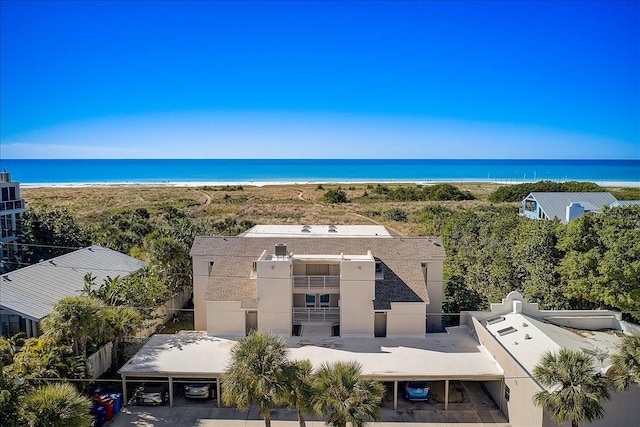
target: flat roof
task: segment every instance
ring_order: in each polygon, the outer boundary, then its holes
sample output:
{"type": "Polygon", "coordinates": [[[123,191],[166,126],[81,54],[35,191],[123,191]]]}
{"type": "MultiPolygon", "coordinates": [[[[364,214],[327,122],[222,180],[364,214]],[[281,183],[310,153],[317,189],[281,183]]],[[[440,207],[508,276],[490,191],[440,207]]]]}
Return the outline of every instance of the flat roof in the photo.
{"type": "Polygon", "coordinates": [[[605,371],[612,363],[610,358],[617,350],[622,339],[623,332],[614,330],[600,330],[596,331],[570,328],[556,325],[542,318],[536,318],[518,313],[509,313],[487,319],[482,322],[486,328],[502,345],[530,374],[546,352],[555,352],[563,348],[582,351],[593,356],[595,369],[605,371]]]}
{"type": "MultiPolygon", "coordinates": [[[[363,376],[383,381],[417,379],[438,380],[450,379],[463,380],[497,380],[503,378],[503,370],[488,352],[475,339],[466,326],[447,328],[447,333],[428,334],[423,338],[286,337],[290,359],[309,359],[314,367],[319,367],[322,363],[340,361],[358,361],[362,366],[363,376]]],[[[125,377],[219,377],[226,369],[235,340],[211,336],[203,332],[182,332],[174,335],[154,335],[118,372],[125,377]]]]}
{"type": "Polygon", "coordinates": [[[347,238],[351,237],[356,238],[390,238],[392,237],[386,228],[380,225],[256,225],[243,234],[244,237],[258,238],[263,237],[300,237],[347,238]]]}

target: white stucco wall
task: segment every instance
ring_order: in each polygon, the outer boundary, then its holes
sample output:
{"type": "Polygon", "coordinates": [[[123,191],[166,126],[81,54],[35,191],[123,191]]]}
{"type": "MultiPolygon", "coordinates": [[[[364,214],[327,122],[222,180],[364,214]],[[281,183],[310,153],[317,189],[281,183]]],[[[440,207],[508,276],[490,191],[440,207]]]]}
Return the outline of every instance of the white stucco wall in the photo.
{"type": "Polygon", "coordinates": [[[439,257],[433,257],[427,264],[427,291],[429,299],[429,303],[427,307],[427,328],[428,332],[440,332],[442,329],[442,310],[443,276],[443,263],[444,259],[439,257]]]}
{"type": "Polygon", "coordinates": [[[341,314],[340,331],[341,336],[374,336],[374,318],[373,301],[375,298],[375,263],[373,258],[365,260],[364,259],[352,260],[343,260],[341,267],[340,298],[340,310],[341,314]]]}
{"type": "Polygon", "coordinates": [[[480,342],[504,370],[504,385],[498,393],[497,387],[491,387],[487,389],[494,401],[509,421],[513,427],[530,427],[543,426],[543,411],[532,403],[533,395],[541,389],[529,376],[525,369],[516,362],[511,356],[478,321],[478,320],[464,313],[461,317],[461,324],[466,324],[475,334],[480,342]],[[507,403],[504,394],[504,386],[510,387],[510,398],[507,403]]]}
{"type": "Polygon", "coordinates": [[[230,336],[228,335],[239,336],[244,336],[246,332],[245,327],[246,311],[242,309],[240,301],[220,301],[214,302],[209,300],[206,304],[207,320],[206,331],[211,335],[230,336]]]}
{"type": "Polygon", "coordinates": [[[391,302],[391,310],[387,311],[387,337],[424,337],[426,331],[425,324],[425,308],[426,304],[422,302],[391,302]]]}
{"type": "Polygon", "coordinates": [[[287,257],[270,259],[262,259],[257,262],[257,286],[258,308],[258,328],[280,334],[290,335],[292,330],[292,307],[293,303],[292,286],[292,261],[287,257]]]}
{"type": "Polygon", "coordinates": [[[208,330],[207,313],[207,309],[205,301],[205,294],[207,289],[209,276],[209,261],[202,256],[193,256],[193,292],[194,314],[194,329],[202,331],[208,330]]]}

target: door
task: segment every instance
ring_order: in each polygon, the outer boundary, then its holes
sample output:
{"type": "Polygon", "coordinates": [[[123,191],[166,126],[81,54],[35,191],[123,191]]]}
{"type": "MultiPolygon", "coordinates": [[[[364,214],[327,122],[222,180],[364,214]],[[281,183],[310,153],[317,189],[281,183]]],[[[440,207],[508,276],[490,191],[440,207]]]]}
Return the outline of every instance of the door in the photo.
{"type": "Polygon", "coordinates": [[[249,335],[249,333],[253,330],[257,330],[258,328],[258,324],[257,311],[247,311],[246,314],[246,323],[245,321],[246,329],[246,334],[249,335]]]}
{"type": "Polygon", "coordinates": [[[374,337],[386,337],[387,331],[387,312],[376,312],[374,319],[374,337]]]}

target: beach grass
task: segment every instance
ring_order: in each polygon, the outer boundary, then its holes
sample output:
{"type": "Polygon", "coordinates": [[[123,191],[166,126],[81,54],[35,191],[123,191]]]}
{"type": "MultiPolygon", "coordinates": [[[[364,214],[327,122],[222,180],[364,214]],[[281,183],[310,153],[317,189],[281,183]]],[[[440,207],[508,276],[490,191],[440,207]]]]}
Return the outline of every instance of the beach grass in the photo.
{"type": "MultiPolygon", "coordinates": [[[[152,213],[161,212],[171,207],[186,211],[195,218],[205,218],[215,221],[231,217],[250,220],[258,224],[383,224],[404,235],[420,235],[420,225],[412,221],[412,214],[426,206],[435,204],[453,208],[468,208],[488,204],[488,195],[503,184],[491,183],[457,182],[454,186],[472,192],[477,200],[454,202],[415,201],[399,202],[376,198],[372,190],[375,184],[290,184],[255,186],[251,185],[233,186],[226,185],[216,186],[138,185],[118,185],[30,187],[21,188],[22,196],[32,208],[46,207],[52,209],[67,209],[80,224],[90,225],[118,212],[142,208],[152,213]],[[326,191],[339,187],[345,192],[350,202],[333,204],[323,199],[326,191]],[[407,221],[396,221],[387,217],[386,213],[393,209],[399,209],[406,213],[407,221]]],[[[390,188],[415,185],[390,183],[385,185],[390,188]]]]}
{"type": "MultiPolygon", "coordinates": [[[[410,235],[418,233],[418,228],[411,221],[400,222],[387,219],[383,214],[393,208],[403,209],[410,216],[414,212],[429,204],[437,203],[451,207],[470,207],[486,203],[486,198],[499,184],[483,183],[458,183],[458,187],[472,192],[479,200],[460,202],[396,202],[364,196],[372,193],[370,184],[303,184],[219,186],[120,185],[25,187],[21,189],[22,196],[31,208],[67,209],[74,218],[85,225],[90,225],[118,212],[142,208],[156,214],[172,207],[189,212],[193,217],[220,220],[231,217],[250,220],[260,224],[383,224],[403,234],[410,235]],[[339,187],[345,191],[350,202],[333,204],[323,200],[326,190],[339,187]]],[[[411,184],[385,184],[390,188],[411,184]]]]}

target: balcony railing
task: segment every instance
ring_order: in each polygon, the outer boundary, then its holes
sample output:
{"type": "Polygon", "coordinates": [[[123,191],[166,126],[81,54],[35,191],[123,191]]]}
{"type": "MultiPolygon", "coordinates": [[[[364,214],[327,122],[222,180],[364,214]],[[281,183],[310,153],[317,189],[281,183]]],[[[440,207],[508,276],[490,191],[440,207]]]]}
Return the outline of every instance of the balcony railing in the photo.
{"type": "Polygon", "coordinates": [[[0,211],[12,210],[17,209],[21,209],[25,207],[25,204],[23,199],[19,199],[17,200],[13,200],[0,202],[0,211]]]}
{"type": "Polygon", "coordinates": [[[293,317],[294,323],[335,323],[340,321],[340,309],[336,307],[330,308],[315,308],[293,307],[293,317]]]}
{"type": "Polygon", "coordinates": [[[307,291],[311,293],[333,290],[334,291],[338,290],[340,285],[340,276],[293,276],[293,283],[294,291],[307,291]]]}

